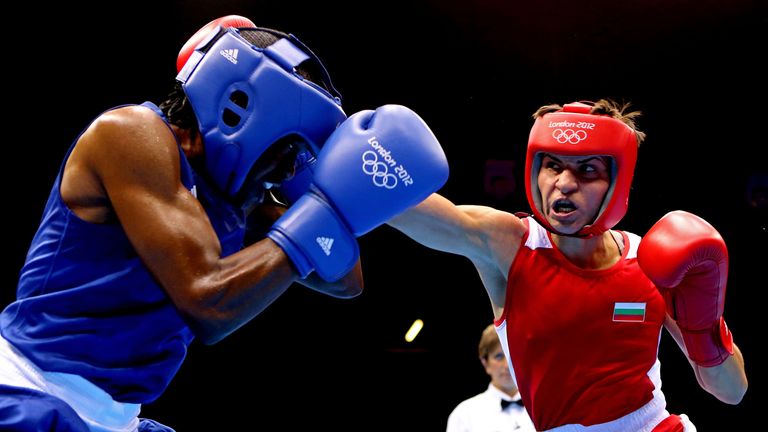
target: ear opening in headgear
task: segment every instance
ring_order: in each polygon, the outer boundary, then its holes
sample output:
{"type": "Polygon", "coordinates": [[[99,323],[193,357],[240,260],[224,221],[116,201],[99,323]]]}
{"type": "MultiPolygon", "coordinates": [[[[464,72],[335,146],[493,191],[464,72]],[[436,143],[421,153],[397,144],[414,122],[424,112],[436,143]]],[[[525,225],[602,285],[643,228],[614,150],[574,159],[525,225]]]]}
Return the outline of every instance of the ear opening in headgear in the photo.
{"type": "MultiPolygon", "coordinates": [[[[225,107],[222,114],[222,121],[228,126],[234,128],[238,126],[243,118],[229,107],[225,107]]],[[[239,107],[243,110],[247,108],[249,100],[248,94],[240,90],[235,90],[230,94],[229,99],[235,105],[239,107]]]]}

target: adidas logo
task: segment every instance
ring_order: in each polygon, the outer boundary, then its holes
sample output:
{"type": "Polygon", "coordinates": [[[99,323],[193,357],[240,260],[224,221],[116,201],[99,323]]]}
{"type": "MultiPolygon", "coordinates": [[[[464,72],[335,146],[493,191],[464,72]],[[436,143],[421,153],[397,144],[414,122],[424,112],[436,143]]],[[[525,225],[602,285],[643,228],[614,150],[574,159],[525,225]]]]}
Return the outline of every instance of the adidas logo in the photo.
{"type": "Polygon", "coordinates": [[[326,237],[318,237],[317,236],[316,241],[326,255],[326,256],[330,256],[331,252],[332,244],[333,246],[334,239],[326,237]]]}
{"type": "Polygon", "coordinates": [[[237,65],[237,59],[239,50],[237,49],[225,49],[227,50],[222,50],[221,49],[220,54],[232,63],[237,65]]]}

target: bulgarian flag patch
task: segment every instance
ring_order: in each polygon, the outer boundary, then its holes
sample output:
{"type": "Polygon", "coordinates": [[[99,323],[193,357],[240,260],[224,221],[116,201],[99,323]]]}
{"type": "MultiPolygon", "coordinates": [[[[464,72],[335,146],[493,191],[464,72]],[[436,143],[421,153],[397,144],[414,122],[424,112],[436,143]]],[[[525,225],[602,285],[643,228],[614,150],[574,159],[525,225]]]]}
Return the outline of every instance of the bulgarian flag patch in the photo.
{"type": "Polygon", "coordinates": [[[628,303],[614,302],[613,319],[614,322],[645,322],[646,302],[638,303],[628,303]]]}

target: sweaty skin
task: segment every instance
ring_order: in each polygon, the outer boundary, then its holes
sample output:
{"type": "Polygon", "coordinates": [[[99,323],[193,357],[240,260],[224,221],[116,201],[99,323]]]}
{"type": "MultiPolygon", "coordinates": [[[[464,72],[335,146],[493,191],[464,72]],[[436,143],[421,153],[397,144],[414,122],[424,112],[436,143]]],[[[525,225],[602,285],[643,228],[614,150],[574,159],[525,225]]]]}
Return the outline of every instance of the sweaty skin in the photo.
{"type": "Polygon", "coordinates": [[[175,133],[186,156],[191,159],[202,156],[203,146],[200,135],[172,126],[173,133],[161,118],[147,108],[133,106],[120,108],[106,113],[93,123],[80,138],[65,166],[61,189],[62,198],[77,216],[92,223],[113,223],[118,220],[143,261],[165,290],[198,337],[206,344],[217,342],[259,314],[293,283],[298,282],[318,291],[340,298],[354,297],[362,291],[363,283],[359,262],[348,275],[334,283],[325,282],[313,274],[304,280],[300,280],[282,249],[269,239],[261,240],[225,258],[221,258],[221,247],[202,206],[180,181],[180,160],[175,133]]]}

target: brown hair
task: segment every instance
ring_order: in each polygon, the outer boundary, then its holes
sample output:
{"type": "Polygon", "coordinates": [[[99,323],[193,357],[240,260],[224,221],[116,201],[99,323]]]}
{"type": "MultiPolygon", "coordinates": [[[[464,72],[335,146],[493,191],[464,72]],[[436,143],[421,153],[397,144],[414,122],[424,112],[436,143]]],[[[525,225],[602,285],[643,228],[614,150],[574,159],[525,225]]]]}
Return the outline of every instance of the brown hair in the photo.
{"type": "Polygon", "coordinates": [[[490,324],[483,330],[480,341],[478,347],[478,354],[481,359],[486,359],[491,352],[496,350],[500,345],[500,341],[496,332],[494,325],[490,324]]]}

